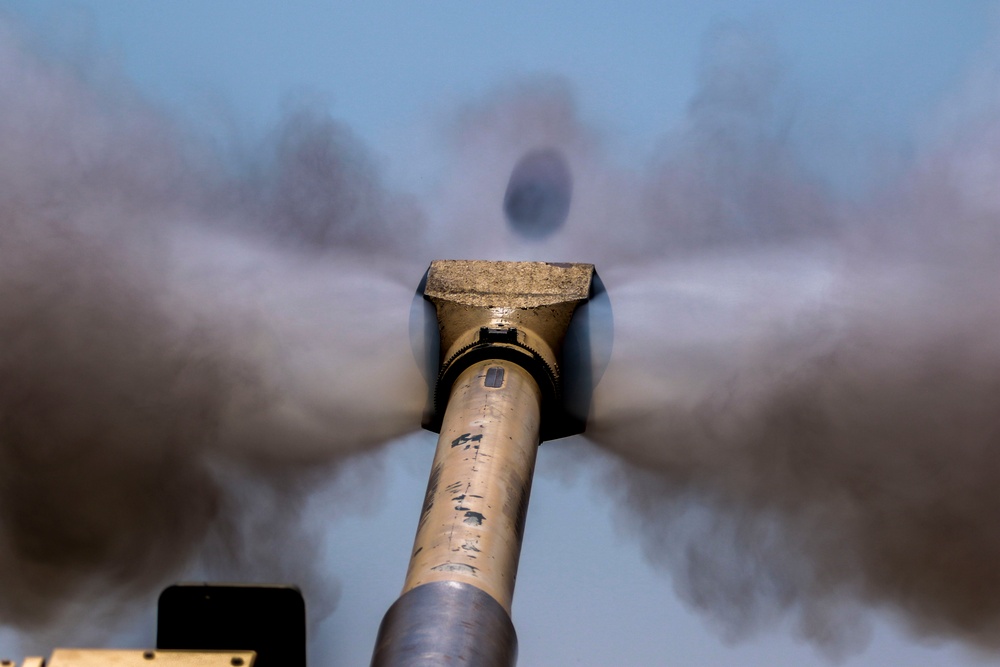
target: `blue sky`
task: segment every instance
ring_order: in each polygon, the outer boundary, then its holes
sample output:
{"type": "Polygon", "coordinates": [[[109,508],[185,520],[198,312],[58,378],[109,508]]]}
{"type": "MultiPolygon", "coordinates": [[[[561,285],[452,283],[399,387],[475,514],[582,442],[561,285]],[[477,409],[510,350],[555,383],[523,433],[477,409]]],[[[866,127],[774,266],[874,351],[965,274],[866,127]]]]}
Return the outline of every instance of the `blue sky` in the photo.
{"type": "Polygon", "coordinates": [[[995,13],[990,2],[964,2],[948,8],[934,2],[836,3],[754,2],[731,0],[701,3],[636,3],[621,7],[595,3],[505,3],[502,7],[456,1],[427,4],[303,2],[277,12],[268,3],[128,2],[78,3],[4,2],[49,39],[53,36],[71,49],[86,44],[103,57],[115,58],[138,87],[158,102],[179,109],[188,121],[230,123],[255,135],[272,126],[288,101],[303,95],[325,100],[334,116],[344,120],[375,149],[391,156],[406,134],[509,81],[530,75],[562,75],[574,85],[585,117],[592,118],[614,143],[622,142],[630,157],[676,127],[684,114],[696,82],[698,58],[707,29],[721,21],[736,20],[763,31],[771,38],[797,91],[796,110],[809,123],[833,123],[837,131],[910,139],[915,125],[961,77],[970,60],[992,33],[995,13]]]}
{"type": "MultiPolygon", "coordinates": [[[[253,145],[269,132],[292,102],[306,99],[323,106],[360,136],[394,185],[423,194],[441,177],[445,152],[435,146],[456,111],[523,77],[556,76],[570,82],[584,119],[596,129],[618,163],[645,165],[658,145],[681,127],[696,86],[705,35],[720,22],[736,20],[765,35],[782,65],[784,107],[804,166],[848,193],[863,192],[879,158],[905,160],[933,133],[941,105],[989,55],[997,33],[997,2],[812,2],[731,0],[701,2],[391,2],[135,1],[73,2],[0,0],[46,46],[119,70],[144,95],[194,132],[224,144],[253,145]]],[[[821,654],[797,638],[790,624],[778,624],[735,644],[726,644],[708,622],[679,601],[668,574],[645,563],[639,544],[602,488],[599,470],[577,467],[552,442],[541,449],[513,613],[521,644],[520,665],[822,665],[821,654]]],[[[355,509],[339,508],[328,529],[327,560],[343,591],[337,609],[313,631],[312,665],[366,665],[380,618],[399,591],[434,442],[425,434],[401,440],[358,468],[375,476],[377,491],[355,509]]],[[[890,664],[953,665],[978,660],[956,643],[926,644],[911,637],[888,614],[873,612],[874,636],[843,663],[858,667],[890,664]]],[[[122,641],[142,644],[151,636],[138,622],[122,641]]],[[[323,518],[322,502],[308,510],[323,518]]],[[[1000,664],[1000,659],[982,655],[985,664],[1000,664]]]]}

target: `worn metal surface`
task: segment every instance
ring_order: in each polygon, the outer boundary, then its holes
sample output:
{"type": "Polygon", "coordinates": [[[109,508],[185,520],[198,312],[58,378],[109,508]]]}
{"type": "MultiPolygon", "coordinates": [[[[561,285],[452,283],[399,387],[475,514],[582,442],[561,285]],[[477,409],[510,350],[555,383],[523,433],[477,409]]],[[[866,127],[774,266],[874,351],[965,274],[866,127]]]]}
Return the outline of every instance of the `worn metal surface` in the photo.
{"type": "MultiPolygon", "coordinates": [[[[125,650],[56,649],[46,663],[46,667],[253,667],[256,654],[252,651],[231,651],[125,650]]],[[[26,662],[23,667],[28,667],[30,663],[26,662]]]]}
{"type": "Polygon", "coordinates": [[[380,627],[371,667],[445,667],[460,666],[483,667],[513,667],[516,661],[517,645],[516,633],[507,613],[493,598],[474,586],[454,581],[429,583],[410,590],[398,599],[388,611],[380,627]]]}
{"type": "Polygon", "coordinates": [[[443,422],[403,592],[432,581],[460,581],[472,584],[490,594],[509,612],[512,599],[533,469],[537,450],[540,413],[540,390],[531,375],[518,365],[503,360],[477,363],[464,371],[454,385],[443,422]],[[487,386],[487,379],[494,381],[502,374],[500,387],[487,386]]]}
{"type": "Polygon", "coordinates": [[[567,328],[577,306],[589,299],[595,268],[589,264],[557,264],[541,262],[503,262],[468,260],[440,260],[431,263],[423,293],[435,307],[438,318],[442,367],[437,386],[435,406],[424,425],[435,432],[439,430],[452,383],[467,365],[490,358],[514,361],[530,371],[542,390],[543,412],[541,438],[549,440],[582,432],[583,422],[568,417],[561,403],[560,353],[567,328]]]}
{"type": "Polygon", "coordinates": [[[431,298],[444,299],[476,307],[534,308],[561,303],[568,300],[587,300],[594,265],[582,263],[516,262],[477,260],[437,260],[432,262],[424,293],[431,298]]]}

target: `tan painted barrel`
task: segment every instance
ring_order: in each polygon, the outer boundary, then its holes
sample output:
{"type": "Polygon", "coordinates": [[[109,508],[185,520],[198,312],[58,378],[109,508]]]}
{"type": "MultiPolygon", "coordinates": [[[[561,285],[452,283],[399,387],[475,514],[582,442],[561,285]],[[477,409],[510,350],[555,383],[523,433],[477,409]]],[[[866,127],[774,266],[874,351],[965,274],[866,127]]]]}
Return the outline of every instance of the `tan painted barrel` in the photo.
{"type": "Polygon", "coordinates": [[[429,582],[454,581],[472,584],[492,597],[509,613],[511,605],[539,437],[541,393],[537,384],[529,373],[513,362],[493,360],[476,363],[461,373],[452,388],[445,413],[403,593],[429,582]]]}

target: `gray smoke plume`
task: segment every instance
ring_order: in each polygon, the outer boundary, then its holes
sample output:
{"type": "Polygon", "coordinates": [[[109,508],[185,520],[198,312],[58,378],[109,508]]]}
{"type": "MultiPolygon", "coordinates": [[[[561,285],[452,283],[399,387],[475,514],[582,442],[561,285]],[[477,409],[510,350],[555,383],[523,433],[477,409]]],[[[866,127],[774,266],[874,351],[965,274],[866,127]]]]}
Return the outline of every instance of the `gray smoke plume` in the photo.
{"type": "Polygon", "coordinates": [[[122,599],[155,589],[179,570],[198,567],[322,584],[303,549],[281,549],[309,528],[293,521],[314,480],[331,474],[338,462],[415,428],[426,393],[406,337],[412,292],[429,259],[452,257],[595,262],[612,297],[615,325],[612,361],[596,390],[588,437],[618,458],[608,478],[653,561],[668,567],[679,593],[734,639],[792,613],[804,635],[835,654],[864,633],[850,613],[859,605],[888,609],[907,619],[915,631],[996,646],[1000,605],[995,490],[1000,483],[989,449],[1000,435],[997,264],[1000,165],[995,101],[921,154],[906,177],[860,203],[845,200],[802,170],[781,102],[781,59],[754,36],[729,25],[711,36],[687,123],[666,138],[645,170],[616,165],[597,131],[580,120],[570,84],[554,79],[515,84],[461,110],[441,137],[448,168],[422,214],[414,204],[387,191],[363,147],[340,124],[309,110],[289,116],[260,155],[235,170],[121,87],[98,86],[22,47],[10,27],[0,36],[0,588],[0,623],[36,626],[57,618],[67,603],[110,585],[122,599]],[[511,169],[526,151],[556,148],[572,171],[574,199],[562,231],[540,240],[523,238],[505,224],[501,204],[511,169]]]}
{"type": "Polygon", "coordinates": [[[413,286],[393,279],[369,253],[377,246],[383,259],[395,225],[419,225],[419,218],[386,194],[358,144],[345,129],[315,114],[292,115],[276,133],[273,151],[239,179],[116,81],[89,82],[67,65],[34,55],[23,46],[15,29],[5,25],[0,38],[0,478],[0,623],[32,628],[54,621],[72,599],[100,598],[110,606],[157,589],[205,556],[203,567],[238,577],[292,580],[311,586],[311,602],[319,609],[332,584],[305,566],[310,558],[295,518],[313,480],[347,456],[410,430],[419,420],[423,386],[410,357],[405,323],[413,286]]]}
{"type": "Polygon", "coordinates": [[[998,646],[1000,533],[997,529],[999,475],[992,451],[1000,436],[1000,297],[995,269],[1000,253],[996,103],[963,122],[964,130],[928,149],[902,180],[860,204],[841,202],[798,175],[780,135],[766,135],[770,117],[759,118],[772,77],[746,56],[738,33],[717,40],[701,93],[690,108],[692,132],[647,182],[650,217],[669,239],[677,222],[684,247],[698,246],[699,252],[604,274],[615,306],[615,352],[598,394],[590,437],[629,461],[611,476],[613,489],[628,501],[627,518],[640,536],[651,559],[669,568],[679,594],[734,639],[792,613],[801,634],[836,657],[866,637],[864,622],[851,613],[862,605],[886,609],[906,620],[915,633],[962,638],[991,649],[998,646]]]}

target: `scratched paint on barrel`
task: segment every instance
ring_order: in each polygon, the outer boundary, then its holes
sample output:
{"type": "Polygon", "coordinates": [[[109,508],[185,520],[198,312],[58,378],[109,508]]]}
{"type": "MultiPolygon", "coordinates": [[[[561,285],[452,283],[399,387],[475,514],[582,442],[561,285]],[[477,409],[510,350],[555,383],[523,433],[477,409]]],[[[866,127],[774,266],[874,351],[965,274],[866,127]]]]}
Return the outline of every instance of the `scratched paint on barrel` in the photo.
{"type": "Polygon", "coordinates": [[[420,519],[418,523],[418,531],[425,523],[432,508],[437,491],[437,487],[440,480],[441,472],[441,465],[433,465],[429,479],[428,486],[426,491],[420,519]]]}
{"type": "Polygon", "coordinates": [[[469,511],[465,511],[465,518],[462,522],[469,525],[475,525],[477,526],[482,525],[485,520],[484,515],[479,512],[469,511]]]}
{"type": "Polygon", "coordinates": [[[495,598],[509,611],[523,531],[523,520],[538,441],[537,432],[540,415],[541,392],[529,373],[516,364],[494,360],[474,365],[467,369],[454,384],[442,428],[433,468],[440,469],[439,478],[449,480],[447,485],[437,482],[427,519],[420,525],[415,543],[423,549],[411,561],[404,592],[424,583],[446,580],[461,581],[477,586],[495,598]],[[502,387],[487,387],[487,377],[493,369],[500,369],[490,379],[502,387]]]}

